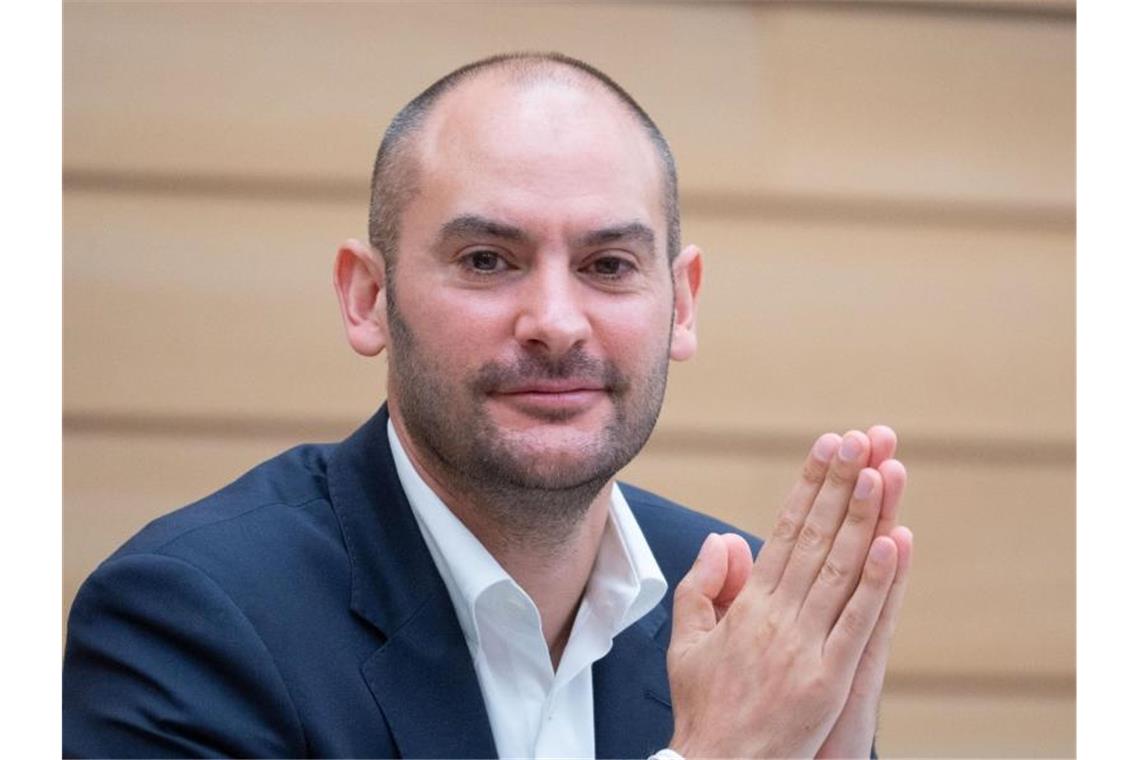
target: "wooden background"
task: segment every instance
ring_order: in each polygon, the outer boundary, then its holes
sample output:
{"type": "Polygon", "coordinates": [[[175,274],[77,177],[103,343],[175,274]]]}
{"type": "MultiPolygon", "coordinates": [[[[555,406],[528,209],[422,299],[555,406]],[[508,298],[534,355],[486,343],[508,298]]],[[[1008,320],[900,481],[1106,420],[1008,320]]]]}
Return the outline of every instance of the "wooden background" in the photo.
{"type": "Polygon", "coordinates": [[[213,490],[263,459],[299,441],[341,439],[381,401],[385,364],[356,357],[343,339],[331,283],[332,254],[343,237],[365,235],[369,169],[380,133],[398,108],[437,76],[471,59],[509,49],[555,49],[589,60],[624,84],[655,117],[676,150],[681,178],[684,239],[707,251],[699,354],[675,369],[659,431],[625,477],[762,534],[814,435],[884,421],[899,429],[911,480],[904,516],[917,535],[917,563],[888,681],[878,746],[886,756],[1067,756],[1075,753],[1074,276],[1075,9],[1072,2],[541,4],[166,4],[82,2],[64,7],[64,512],[64,613],[85,574],[144,522],[213,490]]]}

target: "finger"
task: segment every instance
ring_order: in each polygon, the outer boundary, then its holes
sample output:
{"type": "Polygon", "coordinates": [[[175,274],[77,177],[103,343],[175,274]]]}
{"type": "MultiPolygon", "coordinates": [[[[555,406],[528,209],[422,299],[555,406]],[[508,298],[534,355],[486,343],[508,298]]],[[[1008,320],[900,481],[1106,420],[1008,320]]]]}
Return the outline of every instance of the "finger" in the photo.
{"type": "Polygon", "coordinates": [[[912,563],[914,538],[912,533],[908,528],[900,526],[892,530],[889,537],[895,542],[898,555],[897,566],[891,589],[867,649],[880,653],[885,664],[891,638],[897,625],[899,614],[905,595],[912,563]]]}
{"type": "Polygon", "coordinates": [[[868,466],[878,468],[882,462],[893,457],[897,449],[898,438],[894,430],[887,425],[875,425],[868,429],[867,434],[871,444],[871,454],[868,466]]]}
{"type": "Polygon", "coordinates": [[[760,552],[753,571],[753,583],[757,589],[766,593],[777,587],[804,521],[824,481],[835,452],[840,448],[842,438],[834,433],[826,433],[817,439],[803,465],[800,476],[786,498],[780,516],[760,552]]]}
{"type": "Polygon", "coordinates": [[[868,467],[860,472],[846,515],[833,544],[830,552],[808,594],[800,613],[800,619],[813,628],[822,641],[832,628],[860,579],[879,518],[883,481],[878,470],[868,467]]]}
{"type": "Polygon", "coordinates": [[[889,535],[898,524],[899,506],[907,481],[907,472],[902,463],[895,459],[888,459],[878,466],[883,479],[883,501],[879,521],[875,535],[889,535]]]}
{"type": "Polygon", "coordinates": [[[873,541],[858,585],[843,610],[826,640],[823,653],[825,663],[833,672],[844,675],[850,683],[879,617],[891,588],[896,571],[899,555],[898,547],[891,537],[879,537],[873,541]]]}
{"type": "Polygon", "coordinates": [[[710,534],[704,542],[692,567],[678,584],[674,593],[674,605],[672,643],[683,651],[694,644],[715,627],[717,618],[714,602],[722,592],[728,573],[728,551],[724,538],[717,534],[710,534]]]}
{"type": "Polygon", "coordinates": [[[832,544],[847,511],[856,478],[869,458],[869,439],[860,431],[850,431],[844,437],[838,452],[830,466],[810,511],[796,539],[783,574],[774,593],[786,603],[798,610],[819,573],[831,549],[832,544]]]}
{"type": "Polygon", "coordinates": [[[718,622],[741,591],[749,577],[753,562],[751,549],[746,540],[739,535],[730,533],[722,534],[725,545],[727,556],[727,568],[725,582],[713,602],[718,622]]]}
{"type": "Polygon", "coordinates": [[[877,695],[881,693],[888,660],[890,643],[897,625],[909,578],[913,546],[913,536],[907,528],[900,527],[892,531],[890,538],[895,541],[898,552],[897,569],[888,595],[857,668],[852,688],[852,694],[876,695],[873,701],[877,703],[877,695]]]}
{"type": "Polygon", "coordinates": [[[858,664],[847,700],[829,736],[817,754],[817,758],[838,758],[869,757],[887,666],[890,641],[897,622],[908,578],[913,539],[906,528],[898,528],[890,534],[898,548],[899,556],[895,576],[885,603],[858,664]]]}

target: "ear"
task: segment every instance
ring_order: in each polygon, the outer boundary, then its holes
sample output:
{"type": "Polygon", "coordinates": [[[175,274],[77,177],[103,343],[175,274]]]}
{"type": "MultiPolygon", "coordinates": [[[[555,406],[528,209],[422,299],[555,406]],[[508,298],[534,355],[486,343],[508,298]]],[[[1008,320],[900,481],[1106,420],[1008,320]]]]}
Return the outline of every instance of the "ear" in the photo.
{"type": "Polygon", "coordinates": [[[374,356],[380,353],[388,343],[388,332],[384,266],[379,256],[371,247],[352,238],[340,245],[334,264],[333,283],[339,299],[341,313],[348,341],[355,351],[364,356],[374,356]]]}
{"type": "Polygon", "coordinates": [[[670,355],[674,361],[683,361],[689,358],[696,352],[697,344],[696,329],[697,301],[702,275],[702,257],[700,249],[693,245],[689,245],[677,256],[672,265],[674,296],[674,321],[670,355]]]}

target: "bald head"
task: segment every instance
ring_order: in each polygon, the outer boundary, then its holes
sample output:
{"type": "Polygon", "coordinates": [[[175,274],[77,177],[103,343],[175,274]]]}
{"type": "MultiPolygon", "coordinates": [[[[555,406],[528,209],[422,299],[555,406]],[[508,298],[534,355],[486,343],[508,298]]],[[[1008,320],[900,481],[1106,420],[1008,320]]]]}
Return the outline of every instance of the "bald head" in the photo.
{"type": "MultiPolygon", "coordinates": [[[[384,258],[389,267],[394,262],[400,238],[400,216],[417,191],[422,169],[424,142],[447,143],[449,126],[462,119],[461,101],[480,95],[461,91],[461,85],[479,80],[481,84],[525,90],[546,87],[563,88],[567,98],[579,97],[579,105],[587,108],[587,98],[628,120],[641,144],[629,146],[635,151],[647,147],[655,156],[660,170],[662,211],[666,222],[666,251],[670,261],[678,254],[680,245],[679,214],[675,163],[667,143],[652,120],[630,95],[606,75],[581,61],[554,53],[524,53],[490,57],[459,68],[434,83],[402,109],[392,121],[385,134],[374,165],[369,220],[369,237],[372,245],[384,258]]],[[[541,120],[545,114],[532,112],[529,117],[541,120]]],[[[494,125],[492,117],[482,121],[483,126],[494,125]]]]}

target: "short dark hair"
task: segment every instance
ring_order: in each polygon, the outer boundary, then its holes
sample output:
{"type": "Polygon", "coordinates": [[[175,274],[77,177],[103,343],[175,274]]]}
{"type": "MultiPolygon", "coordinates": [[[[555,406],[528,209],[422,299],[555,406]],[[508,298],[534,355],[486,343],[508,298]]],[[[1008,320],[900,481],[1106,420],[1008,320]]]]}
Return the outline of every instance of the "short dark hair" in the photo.
{"type": "Polygon", "coordinates": [[[416,164],[410,153],[413,141],[438,99],[473,74],[486,69],[503,68],[521,76],[539,78],[554,75],[561,66],[583,73],[617,97],[640,123],[656,150],[662,167],[665,185],[663,203],[667,227],[666,251],[670,262],[678,255],[680,246],[680,218],[675,161],[667,141],[652,119],[626,91],[607,75],[583,61],[555,52],[523,52],[490,56],[460,67],[436,81],[401,109],[385,131],[373,167],[369,216],[369,241],[384,259],[386,269],[394,263],[399,237],[399,218],[415,191],[416,164]]]}

